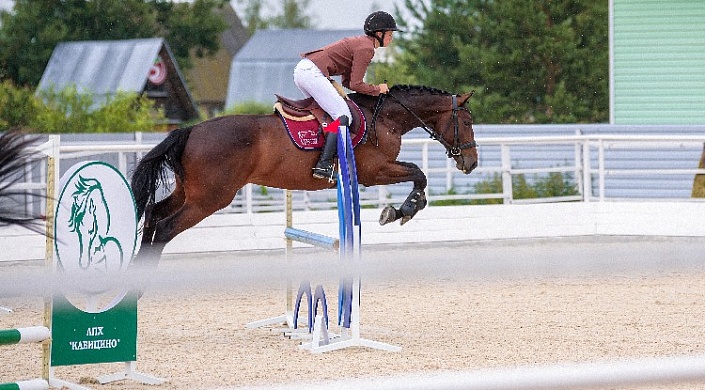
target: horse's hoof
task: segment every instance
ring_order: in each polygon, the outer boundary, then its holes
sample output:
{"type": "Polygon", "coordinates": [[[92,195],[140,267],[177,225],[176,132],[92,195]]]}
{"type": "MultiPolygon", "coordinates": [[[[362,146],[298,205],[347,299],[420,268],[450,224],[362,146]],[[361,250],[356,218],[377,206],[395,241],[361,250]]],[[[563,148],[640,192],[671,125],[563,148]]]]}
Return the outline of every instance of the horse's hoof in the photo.
{"type": "Polygon", "coordinates": [[[384,225],[395,221],[396,219],[396,210],[391,206],[387,206],[382,210],[379,221],[380,225],[384,225]]]}
{"type": "Polygon", "coordinates": [[[412,219],[412,216],[403,216],[400,220],[400,225],[403,225],[412,219]]]}

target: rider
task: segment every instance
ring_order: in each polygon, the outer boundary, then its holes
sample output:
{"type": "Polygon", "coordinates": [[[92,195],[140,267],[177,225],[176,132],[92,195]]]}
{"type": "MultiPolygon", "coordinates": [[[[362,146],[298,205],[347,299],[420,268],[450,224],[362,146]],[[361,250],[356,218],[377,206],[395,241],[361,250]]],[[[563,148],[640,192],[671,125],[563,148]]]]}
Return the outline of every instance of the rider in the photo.
{"type": "MultiPolygon", "coordinates": [[[[303,58],[294,69],[294,82],[306,97],[313,97],[320,107],[328,113],[334,121],[346,115],[348,126],[352,121],[352,116],[348,105],[331,83],[330,76],[341,76],[343,86],[356,92],[374,96],[388,92],[387,84],[372,85],[365,83],[363,79],[368,66],[373,58],[376,48],[388,46],[393,38],[393,32],[398,30],[395,20],[388,12],[377,11],[370,14],[365,20],[364,31],[366,35],[345,38],[320,49],[303,54],[303,58]]],[[[313,178],[334,180],[333,160],[337,154],[336,133],[330,132],[326,134],[323,150],[313,172],[313,178]]]]}

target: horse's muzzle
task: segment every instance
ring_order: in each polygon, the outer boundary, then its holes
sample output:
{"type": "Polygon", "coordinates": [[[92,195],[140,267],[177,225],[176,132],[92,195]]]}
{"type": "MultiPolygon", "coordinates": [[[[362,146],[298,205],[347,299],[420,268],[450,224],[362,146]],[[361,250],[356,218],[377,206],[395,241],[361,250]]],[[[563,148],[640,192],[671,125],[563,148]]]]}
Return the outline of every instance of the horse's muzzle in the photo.
{"type": "Polygon", "coordinates": [[[475,158],[471,159],[462,157],[457,159],[456,160],[456,168],[465,174],[470,174],[478,165],[478,160],[475,158]]]}
{"type": "Polygon", "coordinates": [[[478,166],[478,162],[476,159],[470,166],[469,168],[463,170],[463,173],[465,174],[469,174],[478,166]]]}

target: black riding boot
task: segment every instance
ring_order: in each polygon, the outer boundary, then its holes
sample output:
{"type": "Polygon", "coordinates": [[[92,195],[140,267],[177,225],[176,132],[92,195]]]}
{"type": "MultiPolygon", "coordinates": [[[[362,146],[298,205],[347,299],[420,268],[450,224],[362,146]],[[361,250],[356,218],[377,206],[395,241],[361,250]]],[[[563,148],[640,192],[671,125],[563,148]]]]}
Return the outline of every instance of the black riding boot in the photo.
{"type": "Polygon", "coordinates": [[[329,182],[334,183],[337,178],[334,171],[334,160],[337,156],[337,133],[329,132],[326,136],[325,142],[319,160],[313,170],[313,177],[320,179],[328,179],[329,182]]]}

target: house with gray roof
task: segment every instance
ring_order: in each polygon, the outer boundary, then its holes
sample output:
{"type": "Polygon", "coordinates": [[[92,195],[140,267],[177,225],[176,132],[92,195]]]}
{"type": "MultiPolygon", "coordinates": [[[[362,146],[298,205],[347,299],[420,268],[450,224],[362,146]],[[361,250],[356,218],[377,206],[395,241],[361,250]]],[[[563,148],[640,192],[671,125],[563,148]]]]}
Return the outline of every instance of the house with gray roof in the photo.
{"type": "Polygon", "coordinates": [[[296,29],[280,29],[278,30],[258,30],[233,59],[230,71],[230,75],[225,107],[229,108],[237,104],[246,102],[275,103],[275,93],[291,98],[304,98],[293,81],[293,70],[303,53],[317,49],[346,37],[362,35],[363,30],[318,30],[296,29]]]}
{"type": "Polygon", "coordinates": [[[162,38],[127,40],[63,42],[57,45],[42,76],[37,91],[52,89],[60,90],[73,85],[79,92],[93,94],[95,104],[99,105],[109,97],[121,91],[143,94],[156,102],[156,106],[163,109],[170,125],[177,125],[183,122],[200,119],[196,104],[188,89],[184,78],[166,41],[162,38]]]}
{"type": "Polygon", "coordinates": [[[229,27],[219,35],[220,49],[211,56],[198,56],[195,50],[191,51],[190,59],[193,66],[189,69],[184,71],[190,90],[202,113],[207,113],[207,117],[212,117],[225,108],[225,101],[227,93],[228,81],[232,61],[237,52],[242,48],[249,39],[249,35],[232,6],[228,3],[221,8],[217,7],[212,11],[223,17],[229,27]]]}

